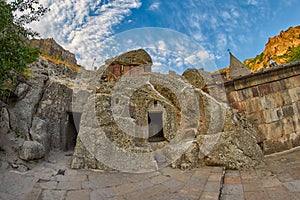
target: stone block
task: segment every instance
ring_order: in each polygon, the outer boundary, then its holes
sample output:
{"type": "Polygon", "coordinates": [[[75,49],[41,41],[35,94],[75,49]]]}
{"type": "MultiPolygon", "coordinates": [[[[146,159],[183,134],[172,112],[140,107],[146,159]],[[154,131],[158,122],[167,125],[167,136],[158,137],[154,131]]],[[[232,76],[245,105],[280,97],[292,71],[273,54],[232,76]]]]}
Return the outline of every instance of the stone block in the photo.
{"type": "Polygon", "coordinates": [[[59,182],[57,186],[57,189],[62,190],[76,190],[81,189],[81,182],[76,182],[62,181],[64,182],[59,182]]]}
{"type": "Polygon", "coordinates": [[[278,92],[271,94],[266,97],[269,98],[274,99],[274,103],[275,103],[274,107],[278,107],[283,105],[283,100],[281,92],[278,92]]]}
{"type": "Polygon", "coordinates": [[[255,125],[257,125],[262,124],[266,122],[264,116],[264,111],[260,111],[258,112],[254,112],[250,114],[247,114],[246,116],[249,121],[250,122],[255,125]]]}
{"type": "Polygon", "coordinates": [[[203,192],[201,195],[200,199],[206,200],[213,199],[218,199],[219,197],[219,193],[217,192],[203,192]]]}
{"type": "Polygon", "coordinates": [[[243,100],[241,96],[239,95],[237,91],[233,91],[228,94],[228,99],[229,103],[238,102],[243,100]]]}
{"type": "Polygon", "coordinates": [[[279,84],[281,88],[282,92],[284,90],[287,90],[287,86],[286,83],[284,79],[280,80],[279,79],[279,84]]]}
{"type": "Polygon", "coordinates": [[[243,188],[242,184],[226,184],[223,189],[223,194],[243,194],[243,188]]]}
{"type": "Polygon", "coordinates": [[[253,97],[252,90],[252,88],[246,88],[244,89],[239,91],[239,93],[243,98],[245,100],[253,97]]]}
{"type": "Polygon", "coordinates": [[[265,178],[261,179],[262,186],[265,188],[272,187],[280,186],[281,184],[281,182],[275,177],[263,177],[265,178]]]}
{"type": "Polygon", "coordinates": [[[294,181],[283,183],[283,184],[285,187],[286,188],[291,192],[299,192],[300,190],[300,180],[294,180],[294,181]]]}
{"type": "Polygon", "coordinates": [[[282,126],[282,134],[285,135],[290,134],[294,132],[295,132],[294,123],[293,124],[293,119],[292,117],[288,117],[286,118],[285,118],[281,120],[282,126]]]}
{"type": "Polygon", "coordinates": [[[293,105],[287,105],[282,107],[283,115],[285,117],[290,117],[294,115],[295,114],[293,105]]]}
{"type": "Polygon", "coordinates": [[[260,192],[254,191],[256,192],[246,192],[244,193],[245,199],[246,200],[255,200],[268,199],[267,193],[263,191],[258,191],[260,192]]]}
{"type": "Polygon", "coordinates": [[[292,148],[291,147],[290,141],[288,141],[283,137],[281,138],[266,140],[264,142],[264,148],[263,150],[265,155],[270,154],[277,152],[279,152],[285,150],[292,148]]]}
{"type": "Polygon", "coordinates": [[[252,97],[258,97],[259,96],[259,92],[257,87],[253,87],[251,88],[252,92],[252,97]]]}
{"type": "Polygon", "coordinates": [[[291,135],[291,142],[293,147],[297,147],[300,146],[300,130],[299,132],[293,133],[291,135]]]}
{"type": "Polygon", "coordinates": [[[238,110],[238,112],[242,112],[246,111],[247,107],[248,109],[247,102],[243,101],[241,102],[233,102],[235,103],[231,104],[232,108],[238,110]]]}
{"type": "Polygon", "coordinates": [[[246,108],[249,113],[257,112],[263,110],[263,106],[262,105],[259,97],[254,97],[256,98],[252,98],[247,100],[248,106],[246,108]]]}
{"type": "Polygon", "coordinates": [[[292,88],[288,90],[288,92],[292,102],[296,102],[300,100],[300,87],[295,87],[297,88],[292,88]]]}
{"type": "Polygon", "coordinates": [[[299,76],[294,76],[290,78],[291,82],[293,83],[294,87],[300,87],[300,76],[298,75],[299,76]]]}
{"type": "Polygon", "coordinates": [[[298,87],[300,86],[300,76],[292,76],[294,77],[290,77],[286,79],[284,79],[284,83],[285,82],[287,88],[291,88],[298,87]]]}
{"type": "Polygon", "coordinates": [[[300,101],[298,101],[294,103],[294,107],[296,111],[297,109],[297,114],[296,115],[300,116],[300,101]]]}
{"type": "Polygon", "coordinates": [[[263,186],[260,180],[258,180],[252,179],[254,180],[246,183],[243,183],[243,186],[244,192],[256,192],[263,191],[263,186]]]}
{"type": "Polygon", "coordinates": [[[241,182],[241,181],[240,177],[225,177],[224,182],[226,184],[240,184],[241,182]]]}
{"type": "Polygon", "coordinates": [[[64,190],[44,190],[42,194],[41,200],[42,199],[48,199],[63,200],[65,196],[66,191],[64,190]]]}
{"type": "Polygon", "coordinates": [[[40,183],[40,187],[43,189],[52,189],[50,190],[56,189],[57,185],[57,182],[55,181],[48,181],[50,182],[46,182],[40,183]]]}
{"type": "Polygon", "coordinates": [[[278,109],[267,110],[262,112],[265,120],[265,123],[270,123],[275,122],[280,120],[279,115],[278,117],[278,113],[280,113],[280,108],[276,108],[278,109]]]}
{"type": "Polygon", "coordinates": [[[66,198],[66,200],[81,200],[88,199],[90,198],[90,194],[89,190],[78,190],[76,191],[68,191],[66,198]]]}
{"type": "Polygon", "coordinates": [[[280,106],[282,101],[281,102],[280,96],[274,95],[268,95],[260,98],[260,102],[262,106],[262,109],[266,110],[269,109],[276,108],[280,106]]]}
{"type": "Polygon", "coordinates": [[[279,81],[276,81],[269,83],[274,93],[282,91],[282,88],[279,81]]]}
{"type": "Polygon", "coordinates": [[[97,189],[92,191],[90,194],[90,199],[93,200],[103,199],[107,199],[111,197],[117,196],[118,195],[117,191],[114,190],[114,188],[100,188],[102,189],[97,189]]]}
{"type": "Polygon", "coordinates": [[[273,199],[277,200],[282,199],[293,199],[292,196],[292,194],[288,193],[288,192],[284,186],[277,186],[275,187],[270,187],[265,189],[266,193],[267,192],[269,199],[273,199]]]}
{"type": "Polygon", "coordinates": [[[278,122],[271,122],[273,123],[259,125],[258,128],[261,134],[262,133],[264,137],[264,138],[268,139],[266,140],[273,139],[281,137],[282,133],[282,129],[280,121],[276,121],[278,122]]]}
{"type": "Polygon", "coordinates": [[[265,84],[259,85],[258,87],[259,95],[262,97],[269,94],[273,93],[273,91],[269,83],[267,83],[265,84]]]}
{"type": "Polygon", "coordinates": [[[285,105],[293,103],[292,102],[292,97],[291,99],[290,94],[288,90],[284,90],[286,91],[283,91],[279,94],[281,94],[282,101],[282,105],[285,105]]]}
{"type": "Polygon", "coordinates": [[[300,119],[298,115],[295,115],[291,118],[293,118],[293,122],[295,130],[295,132],[300,132],[300,119]]]}

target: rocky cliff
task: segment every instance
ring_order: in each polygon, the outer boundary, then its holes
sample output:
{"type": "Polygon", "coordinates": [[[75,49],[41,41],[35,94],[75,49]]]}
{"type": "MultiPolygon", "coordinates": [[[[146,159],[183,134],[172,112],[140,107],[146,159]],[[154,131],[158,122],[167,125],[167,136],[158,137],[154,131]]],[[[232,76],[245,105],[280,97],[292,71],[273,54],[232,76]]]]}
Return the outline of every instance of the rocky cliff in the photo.
{"type": "Polygon", "coordinates": [[[39,58],[36,62],[28,65],[26,70],[27,76],[18,75],[15,88],[10,97],[0,104],[0,145],[1,149],[0,154],[0,164],[5,161],[13,166],[21,166],[30,164],[22,161],[23,160],[28,161],[43,158],[51,149],[63,149],[65,145],[63,135],[65,131],[64,125],[67,117],[67,111],[71,110],[72,97],[74,86],[74,81],[77,75],[77,72],[62,64],[58,65],[50,61],[39,58]]]}
{"type": "Polygon", "coordinates": [[[291,27],[287,30],[285,31],[281,31],[280,34],[274,37],[269,39],[265,46],[265,50],[254,58],[246,59],[244,62],[245,65],[249,67],[252,71],[256,71],[264,68],[268,68],[270,64],[269,63],[270,59],[274,60],[277,64],[282,64],[295,61],[300,60],[300,26],[295,26],[297,27],[291,27]]]}
{"type": "Polygon", "coordinates": [[[53,57],[53,58],[68,62],[69,63],[73,65],[77,65],[77,61],[74,54],[67,50],[66,50],[59,45],[53,38],[49,38],[47,39],[33,39],[29,41],[30,45],[34,47],[39,49],[42,53],[53,57]]]}

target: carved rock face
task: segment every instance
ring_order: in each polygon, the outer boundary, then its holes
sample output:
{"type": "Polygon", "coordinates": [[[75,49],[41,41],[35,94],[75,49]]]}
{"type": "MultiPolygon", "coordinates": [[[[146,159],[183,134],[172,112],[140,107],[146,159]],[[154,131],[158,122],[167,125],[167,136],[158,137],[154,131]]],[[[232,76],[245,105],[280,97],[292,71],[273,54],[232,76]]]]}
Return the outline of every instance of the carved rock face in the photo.
{"type": "MultiPolygon", "coordinates": [[[[174,74],[144,73],[136,76],[132,75],[122,77],[118,82],[98,82],[83,109],[77,142],[71,164],[72,168],[114,169],[114,170],[136,172],[153,171],[169,165],[181,168],[192,168],[203,164],[212,165],[221,165],[231,168],[237,168],[254,165],[260,162],[262,158],[261,150],[256,143],[255,130],[242,125],[243,123],[238,119],[234,122],[232,112],[227,104],[219,102],[196,85],[192,85],[181,76],[174,74]],[[248,134],[239,138],[239,131],[246,129],[248,134]],[[241,145],[245,145],[245,151],[240,151],[241,145]]],[[[102,77],[97,75],[94,77],[102,77]]]]}

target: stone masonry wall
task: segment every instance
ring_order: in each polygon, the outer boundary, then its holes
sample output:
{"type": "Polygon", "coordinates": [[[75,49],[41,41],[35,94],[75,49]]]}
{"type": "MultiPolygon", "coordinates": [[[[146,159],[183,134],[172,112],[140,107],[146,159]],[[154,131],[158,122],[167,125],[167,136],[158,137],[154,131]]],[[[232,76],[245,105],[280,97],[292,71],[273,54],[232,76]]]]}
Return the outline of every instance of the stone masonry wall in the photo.
{"type": "Polygon", "coordinates": [[[245,113],[246,117],[253,123],[259,132],[259,136],[258,141],[262,148],[265,154],[268,154],[289,149],[300,145],[300,66],[300,62],[294,62],[273,68],[260,72],[251,74],[225,83],[226,92],[230,105],[238,112],[245,113]]]}

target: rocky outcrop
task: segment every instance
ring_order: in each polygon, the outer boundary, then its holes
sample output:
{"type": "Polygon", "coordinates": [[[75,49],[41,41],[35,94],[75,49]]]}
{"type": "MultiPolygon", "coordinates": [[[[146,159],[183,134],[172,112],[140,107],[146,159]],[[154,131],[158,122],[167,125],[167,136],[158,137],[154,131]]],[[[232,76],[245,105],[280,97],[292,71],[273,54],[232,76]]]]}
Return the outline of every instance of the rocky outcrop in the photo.
{"type": "Polygon", "coordinates": [[[182,75],[189,83],[195,87],[205,91],[208,91],[208,85],[210,85],[214,83],[212,78],[210,74],[202,69],[187,69],[182,75]]]}
{"type": "Polygon", "coordinates": [[[39,58],[37,61],[29,65],[27,69],[28,78],[18,79],[15,88],[10,97],[7,101],[7,105],[0,110],[2,110],[0,123],[1,127],[1,138],[5,141],[11,141],[3,145],[6,150],[12,154],[17,150],[20,154],[20,158],[26,160],[39,159],[45,156],[46,153],[53,149],[64,149],[63,141],[65,132],[65,124],[67,121],[67,111],[72,111],[72,97],[74,84],[77,73],[63,64],[57,65],[51,62],[39,58]]]}
{"type": "Polygon", "coordinates": [[[286,62],[297,61],[292,59],[296,52],[299,56],[300,36],[299,38],[300,32],[300,26],[295,26],[297,27],[291,27],[287,30],[283,31],[281,31],[279,35],[272,37],[274,38],[269,38],[267,43],[266,43],[264,51],[259,55],[258,55],[254,58],[247,59],[243,62],[252,70],[250,71],[256,71],[265,68],[269,68],[270,66],[270,62],[269,64],[270,59],[274,60],[278,65],[288,63],[286,62]],[[298,50],[295,49],[297,48],[298,50]]]}
{"type": "Polygon", "coordinates": [[[135,65],[133,66],[146,65],[152,65],[152,59],[148,53],[144,50],[143,49],[139,49],[137,50],[133,50],[122,54],[113,58],[106,60],[105,63],[111,65],[118,64],[128,66],[135,65]]]}
{"type": "Polygon", "coordinates": [[[184,77],[174,74],[144,73],[120,78],[117,82],[108,82],[103,75],[109,66],[104,66],[94,75],[100,79],[94,82],[94,91],[88,98],[87,103],[84,107],[80,124],[81,127],[78,136],[74,154],[71,163],[72,168],[83,168],[106,169],[135,172],[152,171],[169,165],[183,169],[197,167],[203,165],[219,165],[232,169],[253,166],[262,161],[263,157],[262,152],[257,143],[256,137],[257,133],[248,123],[235,116],[227,104],[219,101],[210,95],[210,79],[205,72],[190,70],[184,73],[184,77]]]}
{"type": "Polygon", "coordinates": [[[111,59],[105,60],[105,64],[109,66],[106,69],[104,74],[103,75],[107,81],[111,82],[115,82],[119,80],[122,76],[129,75],[138,75],[145,72],[151,72],[152,60],[150,56],[146,51],[142,49],[137,49],[139,50],[133,50],[122,54],[111,59]]]}
{"type": "Polygon", "coordinates": [[[58,44],[57,43],[53,38],[48,38],[50,39],[33,39],[29,41],[29,44],[33,47],[38,48],[41,52],[51,56],[58,59],[63,59],[61,60],[66,61],[74,65],[77,65],[77,61],[74,54],[63,48],[58,44]]]}

